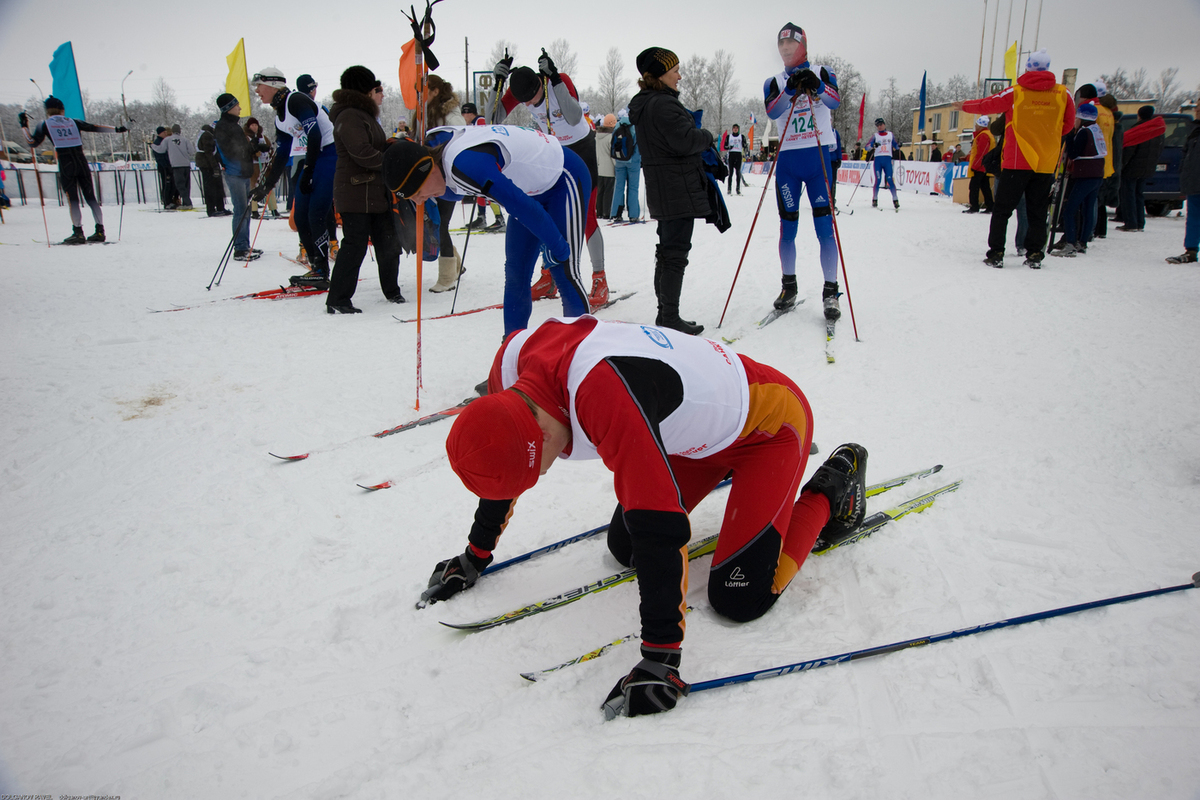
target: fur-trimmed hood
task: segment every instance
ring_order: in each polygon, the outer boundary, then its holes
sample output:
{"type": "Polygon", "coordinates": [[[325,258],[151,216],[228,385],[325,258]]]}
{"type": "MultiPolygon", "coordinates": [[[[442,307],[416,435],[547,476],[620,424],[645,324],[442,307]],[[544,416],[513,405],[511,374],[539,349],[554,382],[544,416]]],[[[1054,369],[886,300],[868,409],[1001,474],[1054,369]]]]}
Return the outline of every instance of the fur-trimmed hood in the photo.
{"type": "Polygon", "coordinates": [[[379,109],[373,99],[367,94],[355,90],[345,89],[336,89],[332,95],[334,104],[329,113],[330,120],[336,125],[336,116],[348,109],[360,111],[372,118],[378,117],[379,109]]]}

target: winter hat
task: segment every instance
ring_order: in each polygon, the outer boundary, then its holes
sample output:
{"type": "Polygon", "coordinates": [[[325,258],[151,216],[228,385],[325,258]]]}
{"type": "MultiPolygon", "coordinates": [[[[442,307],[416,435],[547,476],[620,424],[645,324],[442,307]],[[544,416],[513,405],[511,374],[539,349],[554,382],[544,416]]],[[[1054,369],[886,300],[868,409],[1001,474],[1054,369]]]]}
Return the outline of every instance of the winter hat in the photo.
{"type": "Polygon", "coordinates": [[[267,67],[256,73],[251,80],[251,87],[256,87],[259,85],[269,85],[278,88],[284,87],[286,83],[283,73],[275,67],[267,67]]]}
{"type": "Polygon", "coordinates": [[[356,91],[369,95],[373,89],[381,85],[372,71],[362,65],[355,65],[346,69],[340,77],[340,85],[342,89],[356,91]]]}
{"type": "Polygon", "coordinates": [[[611,113],[605,115],[602,121],[602,127],[609,128],[615,128],[617,125],[617,119],[615,115],[611,113]]]}
{"type": "Polygon", "coordinates": [[[1105,82],[1101,80],[1093,81],[1093,84],[1097,92],[1097,97],[1103,97],[1107,95],[1107,87],[1105,82]]]}
{"type": "Polygon", "coordinates": [[[736,123],[732,124],[732,129],[740,131],[740,126],[736,123]]]}
{"type": "Polygon", "coordinates": [[[434,162],[429,149],[408,139],[401,139],[390,145],[384,153],[382,171],[385,185],[391,191],[403,198],[410,197],[418,192],[434,168],[434,162]]]}
{"type": "Polygon", "coordinates": [[[777,40],[789,39],[793,39],[806,45],[806,35],[804,31],[801,27],[789,22],[781,28],[777,36],[777,40]]]}
{"type": "Polygon", "coordinates": [[[1154,117],[1155,111],[1155,107],[1151,105],[1144,105],[1138,109],[1137,114],[1138,118],[1143,121],[1148,121],[1154,117]]]}
{"type": "Polygon", "coordinates": [[[1089,83],[1081,86],[1076,90],[1076,97],[1087,100],[1098,98],[1098,93],[1096,88],[1093,84],[1089,83]]]}
{"type": "Polygon", "coordinates": [[[877,126],[881,125],[885,125],[886,127],[886,121],[881,117],[875,119],[874,124],[877,126]]]}
{"type": "Polygon", "coordinates": [[[509,90],[518,101],[524,103],[533,99],[541,86],[541,79],[531,68],[523,66],[512,71],[509,76],[509,90]]]}
{"type": "Polygon", "coordinates": [[[161,134],[168,131],[168,128],[167,128],[163,126],[158,126],[156,129],[156,134],[161,134]]]}
{"type": "Polygon", "coordinates": [[[308,94],[318,86],[317,82],[308,74],[302,74],[297,79],[297,88],[301,93],[308,94]]]}
{"type": "Polygon", "coordinates": [[[238,98],[233,94],[226,92],[217,97],[216,104],[220,112],[223,114],[230,112],[233,107],[239,104],[238,98]]]}
{"type": "Polygon", "coordinates": [[[451,467],[471,492],[484,499],[503,500],[516,498],[534,485],[539,478],[543,443],[543,433],[533,413],[521,396],[513,390],[488,395],[473,402],[457,416],[445,444],[451,467]]]}
{"type": "Polygon", "coordinates": [[[464,115],[469,113],[478,116],[477,106],[473,103],[468,102],[463,104],[460,109],[460,113],[464,114],[464,115]]]}
{"type": "Polygon", "coordinates": [[[65,107],[62,101],[50,94],[44,101],[44,107],[47,111],[53,109],[63,110],[65,107]]]}
{"type": "Polygon", "coordinates": [[[1031,71],[1044,71],[1049,69],[1050,65],[1050,57],[1048,53],[1045,49],[1040,49],[1030,54],[1026,63],[1026,70],[1031,71]]]}
{"type": "Polygon", "coordinates": [[[975,126],[982,127],[987,127],[990,123],[990,118],[986,115],[982,115],[976,119],[975,126]]]}
{"type": "Polygon", "coordinates": [[[1077,111],[1077,116],[1082,120],[1092,122],[1096,121],[1098,117],[1098,109],[1092,102],[1087,102],[1078,106],[1077,111]]]}
{"type": "Polygon", "coordinates": [[[177,134],[181,134],[181,125],[177,123],[171,126],[172,133],[177,134]]]}
{"type": "Polygon", "coordinates": [[[659,78],[681,63],[678,56],[670,50],[658,47],[651,47],[641,52],[637,57],[635,62],[639,73],[643,75],[649,73],[652,77],[659,78]]]}

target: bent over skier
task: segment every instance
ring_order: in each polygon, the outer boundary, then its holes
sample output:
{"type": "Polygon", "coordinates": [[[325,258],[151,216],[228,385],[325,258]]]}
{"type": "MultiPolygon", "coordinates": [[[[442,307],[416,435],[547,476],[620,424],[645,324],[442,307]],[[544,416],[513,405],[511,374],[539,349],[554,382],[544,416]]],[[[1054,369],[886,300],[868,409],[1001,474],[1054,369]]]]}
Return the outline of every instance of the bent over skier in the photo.
{"type": "Polygon", "coordinates": [[[607,716],[652,714],[671,709],[689,690],[679,673],[688,577],[686,547],[692,535],[688,513],[729,474],[732,484],[710,572],[707,594],[715,612],[740,623],[765,615],[793,579],[820,535],[838,540],[861,525],[864,515],[867,450],[856,444],[841,445],[800,490],[812,439],[813,420],[807,399],[793,381],[775,369],[729,351],[719,343],[666,328],[600,320],[586,315],[572,319],[554,318],[508,337],[496,356],[489,379],[489,393],[459,413],[446,442],[451,468],[480,500],[465,552],[437,564],[422,598],[435,603],[472,586],[490,562],[517,498],[531,489],[556,459],[601,459],[614,474],[617,504],[608,533],[609,550],[623,566],[637,566],[642,630],[641,660],[619,681],[602,704],[607,716]]]}

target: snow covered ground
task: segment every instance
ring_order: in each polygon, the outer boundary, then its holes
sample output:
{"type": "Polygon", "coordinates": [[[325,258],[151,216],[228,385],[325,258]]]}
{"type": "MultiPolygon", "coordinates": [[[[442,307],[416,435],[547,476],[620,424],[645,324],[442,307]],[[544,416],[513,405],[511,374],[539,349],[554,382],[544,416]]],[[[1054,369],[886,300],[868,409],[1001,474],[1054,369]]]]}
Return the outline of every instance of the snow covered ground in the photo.
{"type": "MultiPolygon", "coordinates": [[[[1200,798],[1200,592],[1187,591],[779,679],[693,695],[668,715],[603,723],[599,703],[638,657],[634,644],[531,685],[517,673],[551,666],[637,629],[636,588],[631,583],[515,625],[467,636],[436,624],[493,614],[617,570],[600,539],[500,573],[449,603],[413,609],[435,562],[462,550],[475,504],[445,461],[446,421],[380,440],[368,435],[462,400],[485,375],[502,333],[499,310],[424,324],[424,392],[415,411],[415,325],[396,322],[417,309],[385,304],[369,260],[355,301],[363,315],[327,317],[321,298],[223,301],[176,313],[148,313],[274,287],[294,273],[295,237],[281,221],[262,225],[259,262],[230,265],[220,286],[205,292],[229,235],[229,220],[127,207],[119,246],[45,247],[41,212],[33,206],[9,210],[0,232],[3,342],[0,504],[0,792],[158,798],[636,797],[991,798],[1200,798]],[[285,464],[267,453],[313,452],[309,460],[285,464]],[[370,494],[355,486],[388,480],[396,487],[370,494]]],[[[1043,271],[982,266],[988,216],[965,216],[948,199],[904,193],[902,212],[872,211],[865,191],[839,219],[861,343],[845,314],[833,366],[824,362],[815,238],[803,217],[799,242],[803,307],[762,331],[752,329],[778,291],[777,214],[768,195],[723,328],[715,330],[762,186],[761,175],[729,203],[735,227],[724,235],[698,224],[682,309],[714,335],[742,336],[734,348],[790,374],[811,399],[822,456],[845,440],[870,448],[869,481],[943,462],[940,476],[873,500],[875,510],[959,478],[964,488],[858,545],[812,559],[768,616],[741,626],[717,618],[706,605],[707,557],[694,562],[683,677],[694,682],[1187,581],[1200,566],[1199,270],[1162,262],[1181,251],[1184,220],[1152,218],[1144,235],[1113,232],[1082,259],[1048,259],[1043,271]]],[[[607,522],[614,502],[611,480],[600,463],[557,465],[520,504],[497,555],[503,559],[607,522]]],[[[604,229],[610,286],[637,293],[602,316],[652,322],[653,225],[604,229]]],[[[502,237],[474,236],[469,246],[459,309],[500,301],[502,237]]],[[[696,536],[717,531],[723,499],[716,495],[693,514],[696,536]]],[[[70,233],[66,209],[47,211],[54,241],[70,233]]],[[[453,296],[424,294],[426,316],[448,311],[453,296]]],[[[417,297],[411,259],[401,268],[405,296],[417,297]]],[[[556,300],[535,304],[535,320],[561,311],[556,300]]],[[[119,209],[107,207],[108,230],[115,240],[119,209]]]]}

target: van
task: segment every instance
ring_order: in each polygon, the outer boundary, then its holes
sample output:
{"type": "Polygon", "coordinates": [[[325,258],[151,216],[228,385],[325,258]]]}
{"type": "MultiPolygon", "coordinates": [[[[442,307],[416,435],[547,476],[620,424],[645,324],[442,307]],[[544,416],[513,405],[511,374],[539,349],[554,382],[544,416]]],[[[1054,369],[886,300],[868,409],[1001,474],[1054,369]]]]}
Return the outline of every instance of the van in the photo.
{"type": "MultiPolygon", "coordinates": [[[[1194,118],[1190,115],[1178,113],[1161,114],[1166,126],[1164,147],[1154,174],[1146,180],[1144,193],[1146,213],[1152,216],[1162,216],[1182,207],[1184,198],[1180,191],[1180,173],[1183,147],[1194,118]]],[[[1124,114],[1119,122],[1125,133],[1138,122],[1137,114],[1124,114]]]]}

